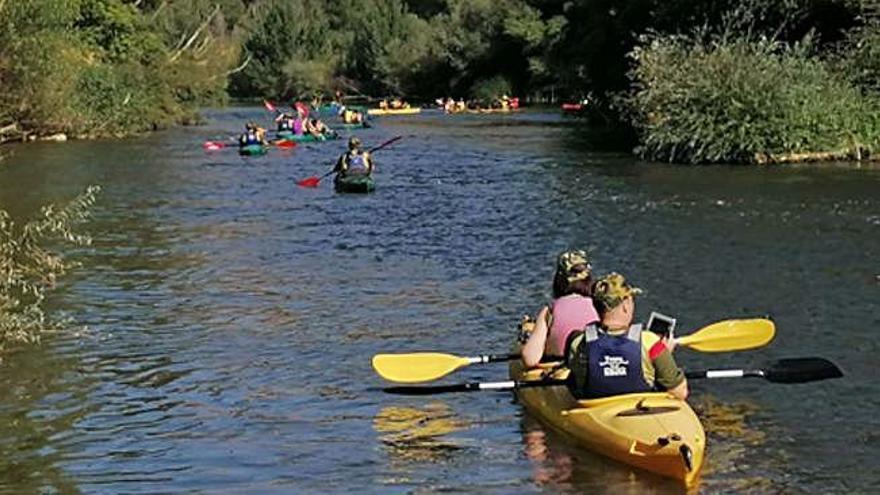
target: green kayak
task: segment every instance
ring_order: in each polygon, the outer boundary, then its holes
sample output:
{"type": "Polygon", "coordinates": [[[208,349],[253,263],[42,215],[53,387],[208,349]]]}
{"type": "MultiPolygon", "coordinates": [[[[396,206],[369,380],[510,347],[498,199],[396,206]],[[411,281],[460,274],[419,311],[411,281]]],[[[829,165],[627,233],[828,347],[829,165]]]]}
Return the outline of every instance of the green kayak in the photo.
{"type": "Polygon", "coordinates": [[[338,139],[338,136],[332,134],[328,134],[318,137],[308,134],[297,135],[289,131],[276,132],[276,138],[280,139],[293,141],[298,143],[317,142],[322,142],[324,141],[338,139]]]}
{"type": "Polygon", "coordinates": [[[370,123],[365,121],[361,123],[346,123],[334,124],[343,129],[349,130],[352,129],[368,128],[372,127],[370,123]]]}
{"type": "Polygon", "coordinates": [[[343,176],[337,175],[334,180],[334,187],[337,192],[354,193],[368,193],[374,191],[375,187],[375,181],[371,175],[353,175],[343,176]]]}
{"type": "Polygon", "coordinates": [[[240,146],[239,151],[239,155],[252,156],[257,156],[266,154],[267,150],[267,147],[260,144],[252,144],[250,145],[240,146]]]}

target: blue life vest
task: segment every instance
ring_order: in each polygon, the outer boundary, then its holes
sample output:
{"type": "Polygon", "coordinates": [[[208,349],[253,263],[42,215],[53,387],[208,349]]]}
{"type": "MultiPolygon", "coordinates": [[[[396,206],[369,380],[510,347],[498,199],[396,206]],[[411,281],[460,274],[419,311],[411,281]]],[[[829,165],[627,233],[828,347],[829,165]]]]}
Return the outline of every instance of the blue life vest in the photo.
{"type": "Polygon", "coordinates": [[[632,325],[624,335],[610,335],[594,324],[590,324],[584,330],[584,340],[582,345],[586,347],[578,352],[578,359],[587,359],[586,363],[581,362],[588,375],[585,381],[585,388],[582,392],[585,398],[597,398],[623,394],[652,391],[652,387],[644,379],[642,365],[641,325],[632,325]]]}
{"type": "Polygon", "coordinates": [[[248,131],[240,136],[239,142],[241,146],[245,146],[257,144],[261,144],[261,142],[257,135],[255,131],[248,131]]]}
{"type": "Polygon", "coordinates": [[[349,152],[347,159],[347,173],[362,174],[366,174],[367,170],[366,160],[364,158],[364,153],[356,153],[349,152]]]}
{"type": "Polygon", "coordinates": [[[290,131],[294,128],[292,128],[292,124],[293,120],[285,117],[281,119],[278,123],[277,130],[280,131],[290,131]]]}

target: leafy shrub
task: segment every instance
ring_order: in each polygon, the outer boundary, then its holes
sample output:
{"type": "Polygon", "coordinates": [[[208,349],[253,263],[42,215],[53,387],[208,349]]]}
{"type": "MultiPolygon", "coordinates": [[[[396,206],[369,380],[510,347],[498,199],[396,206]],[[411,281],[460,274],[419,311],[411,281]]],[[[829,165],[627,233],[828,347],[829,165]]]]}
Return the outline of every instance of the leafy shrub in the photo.
{"type": "Polygon", "coordinates": [[[622,101],[640,135],[640,152],[645,158],[690,163],[719,162],[751,162],[763,154],[864,151],[876,149],[880,139],[876,101],[865,97],[844,77],[811,53],[812,47],[809,39],[790,45],[763,38],[698,35],[691,36],[660,36],[644,37],[640,46],[630,54],[636,65],[630,74],[635,90],[622,101]]]}

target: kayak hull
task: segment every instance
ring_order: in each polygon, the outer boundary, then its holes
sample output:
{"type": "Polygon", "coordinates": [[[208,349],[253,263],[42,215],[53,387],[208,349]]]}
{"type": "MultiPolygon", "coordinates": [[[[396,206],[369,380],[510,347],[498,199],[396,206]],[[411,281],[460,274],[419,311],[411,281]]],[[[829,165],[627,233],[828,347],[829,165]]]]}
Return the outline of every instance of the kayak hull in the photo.
{"type": "Polygon", "coordinates": [[[298,135],[291,132],[283,132],[276,132],[276,138],[280,140],[286,140],[298,143],[321,142],[337,139],[332,135],[324,135],[319,137],[309,134],[298,135]]]}
{"type": "Polygon", "coordinates": [[[267,147],[259,144],[249,145],[239,147],[239,154],[243,156],[256,156],[263,155],[267,153],[267,147]]]}
{"type": "Polygon", "coordinates": [[[375,190],[375,181],[371,175],[349,175],[344,177],[337,175],[334,179],[334,187],[337,192],[350,193],[368,193],[375,190]]]}
{"type": "MultiPolygon", "coordinates": [[[[706,440],[703,428],[697,416],[687,402],[676,399],[665,393],[641,393],[587,400],[576,400],[565,386],[521,388],[516,393],[519,400],[529,413],[543,423],[567,436],[579,445],[597,453],[638,468],[678,480],[687,487],[695,485],[699,478],[704,458],[706,440]]],[[[541,368],[525,370],[519,360],[511,361],[509,372],[512,380],[538,380],[550,373],[554,378],[563,379],[569,373],[567,369],[551,371],[557,363],[542,364],[541,368]]]]}
{"type": "Polygon", "coordinates": [[[370,109],[367,111],[368,115],[375,116],[407,115],[419,114],[421,112],[421,108],[417,107],[409,107],[411,108],[393,109],[370,109]]]}

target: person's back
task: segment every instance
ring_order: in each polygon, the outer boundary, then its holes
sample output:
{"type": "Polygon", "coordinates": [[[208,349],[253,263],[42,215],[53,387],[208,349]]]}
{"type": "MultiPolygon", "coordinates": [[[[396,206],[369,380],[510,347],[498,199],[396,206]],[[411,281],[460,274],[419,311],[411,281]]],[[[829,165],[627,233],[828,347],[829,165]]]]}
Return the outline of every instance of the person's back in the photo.
{"type": "Polygon", "coordinates": [[[568,250],[559,254],[553,281],[553,302],[539,311],[534,329],[520,351],[523,364],[529,368],[537,366],[545,356],[560,358],[564,357],[569,338],[588,324],[597,321],[598,317],[590,297],[592,268],[588,253],[582,250],[568,250]]]}
{"type": "Polygon", "coordinates": [[[594,307],[592,298],[576,293],[571,293],[553,301],[550,311],[552,315],[552,322],[550,326],[546,348],[548,355],[564,357],[568,340],[573,332],[583,329],[589,324],[598,321],[598,315],[594,307]]]}
{"type": "Polygon", "coordinates": [[[593,287],[593,296],[601,323],[586,326],[585,331],[572,340],[567,355],[567,362],[570,369],[570,389],[575,397],[583,399],[662,389],[683,400],[688,396],[687,382],[682,371],[675,362],[667,342],[651,332],[643,332],[641,325],[631,325],[634,312],[634,296],[640,293],[640,289],[629,286],[621,275],[612,273],[597,281],[593,287]]]}
{"type": "Polygon", "coordinates": [[[339,157],[337,164],[334,170],[342,177],[350,175],[371,175],[373,170],[373,165],[371,157],[369,153],[360,150],[361,143],[355,136],[349,139],[349,150],[339,157]]]}

